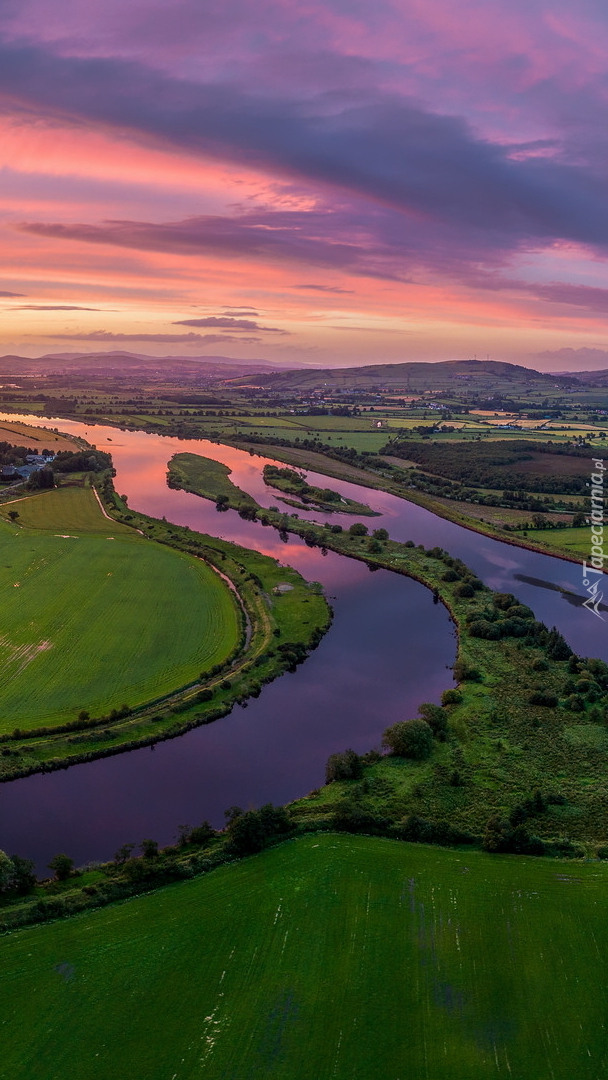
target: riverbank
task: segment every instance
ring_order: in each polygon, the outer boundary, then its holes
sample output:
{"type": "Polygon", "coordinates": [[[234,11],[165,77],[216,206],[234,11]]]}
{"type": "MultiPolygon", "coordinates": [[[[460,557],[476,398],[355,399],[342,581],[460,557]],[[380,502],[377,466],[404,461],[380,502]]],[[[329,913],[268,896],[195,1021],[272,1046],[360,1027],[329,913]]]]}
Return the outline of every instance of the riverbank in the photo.
{"type": "Polygon", "coordinates": [[[11,780],[122,752],[140,746],[151,745],[227,715],[235,704],[259,695],[261,687],[302,662],[310,649],[314,649],[331,624],[331,611],[318,586],[307,583],[298,572],[258,552],[130,511],[114,491],[110,475],[106,475],[96,487],[114,524],[141,542],[155,542],[201,562],[230,582],[242,620],[239,640],[226,660],[199,674],[189,685],[178,687],[137,708],[119,709],[108,715],[96,717],[84,715],[62,724],[26,732],[19,728],[0,737],[0,781],[11,780]]]}
{"type": "MultiPolygon", "coordinates": [[[[309,469],[336,479],[344,480],[369,488],[382,491],[425,508],[434,514],[466,529],[492,538],[510,546],[521,548],[580,565],[581,561],[575,554],[529,537],[518,537],[490,523],[467,515],[449,504],[448,500],[434,497],[400,485],[386,476],[378,476],[376,471],[331,458],[319,451],[266,444],[260,445],[260,441],[247,441],[227,438],[220,441],[260,456],[269,455],[286,464],[305,469],[309,469]]],[[[556,530],[556,538],[560,536],[561,531],[556,530]]]]}
{"type": "Polygon", "coordinates": [[[608,752],[608,666],[601,661],[576,658],[559,633],[535,621],[532,611],[508,594],[492,594],[462,562],[438,547],[430,549],[367,536],[367,527],[358,524],[346,531],[339,526],[321,525],[259,507],[257,515],[261,524],[301,536],[306,543],[364,561],[373,569],[382,567],[412,577],[426,585],[450,612],[458,633],[457,689],[446,688],[439,737],[434,740],[432,753],[421,761],[392,756],[365,763],[364,776],[332,783],[291,806],[296,819],[326,824],[328,815],[339,813],[356,819],[361,810],[369,823],[413,815],[435,823],[448,821],[463,832],[480,839],[493,816],[508,822],[540,792],[538,813],[527,814],[541,843],[566,836],[568,842],[605,843],[607,837],[608,795],[602,783],[608,752]],[[590,775],[599,782],[590,786],[590,775]]]}

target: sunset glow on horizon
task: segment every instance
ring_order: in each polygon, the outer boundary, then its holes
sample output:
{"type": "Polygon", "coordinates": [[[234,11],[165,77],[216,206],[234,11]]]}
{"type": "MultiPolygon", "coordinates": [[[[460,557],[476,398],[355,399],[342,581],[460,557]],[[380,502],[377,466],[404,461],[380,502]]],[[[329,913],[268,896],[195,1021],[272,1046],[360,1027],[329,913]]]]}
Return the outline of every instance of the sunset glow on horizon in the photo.
{"type": "Polygon", "coordinates": [[[0,20],[0,233],[2,241],[0,352],[33,356],[53,352],[125,350],[159,355],[222,356],[318,366],[488,357],[553,370],[608,366],[608,217],[606,191],[606,125],[608,16],[597,0],[526,3],[521,0],[381,0],[373,5],[357,0],[257,0],[168,0],[98,1],[6,0],[0,20]]]}

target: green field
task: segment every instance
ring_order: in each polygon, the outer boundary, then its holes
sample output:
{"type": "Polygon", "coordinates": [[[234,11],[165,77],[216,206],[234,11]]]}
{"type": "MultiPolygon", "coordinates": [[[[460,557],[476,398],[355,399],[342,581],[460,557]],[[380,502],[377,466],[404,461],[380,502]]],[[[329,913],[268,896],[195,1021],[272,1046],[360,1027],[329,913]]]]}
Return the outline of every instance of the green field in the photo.
{"type": "Polygon", "coordinates": [[[464,853],[363,837],[316,834],[219,869],[212,874],[82,916],[13,933],[0,941],[3,1026],[2,1078],[14,1080],[116,1080],[138,1076],[150,1080],[377,1080],[601,1080],[608,1066],[605,975],[608,955],[606,908],[608,865],[464,853]]]}
{"type": "Polygon", "coordinates": [[[0,620],[0,731],[26,730],[73,720],[82,708],[98,716],[125,703],[132,707],[183,686],[232,653],[239,636],[239,618],[231,591],[204,562],[141,537],[135,530],[104,517],[91,489],[72,487],[49,492],[5,506],[0,526],[0,591],[4,598],[0,620]],[[15,509],[20,515],[15,525],[5,521],[8,510],[15,509]]]}
{"type": "Polygon", "coordinates": [[[589,525],[578,528],[537,530],[539,529],[529,529],[527,535],[529,541],[549,546],[570,555],[576,556],[589,561],[591,554],[591,544],[592,540],[590,526],[589,525]]]}
{"type": "Polygon", "coordinates": [[[204,493],[205,497],[216,500],[225,496],[232,502],[255,504],[255,500],[247,493],[235,485],[230,479],[231,469],[219,461],[191,453],[175,454],[168,463],[168,486],[192,490],[196,493],[204,493]]]}

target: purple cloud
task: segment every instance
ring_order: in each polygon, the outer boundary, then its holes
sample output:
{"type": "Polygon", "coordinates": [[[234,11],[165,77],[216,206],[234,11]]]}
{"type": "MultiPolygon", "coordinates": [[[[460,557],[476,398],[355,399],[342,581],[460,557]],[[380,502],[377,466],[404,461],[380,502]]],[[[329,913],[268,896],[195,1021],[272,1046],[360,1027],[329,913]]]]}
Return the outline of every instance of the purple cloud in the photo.
{"type": "MultiPolygon", "coordinates": [[[[21,305],[11,308],[11,310],[18,311],[98,311],[103,310],[98,308],[77,306],[73,305],[21,305]]],[[[103,309],[106,310],[113,310],[111,309],[103,309]]]]}
{"type": "Polygon", "coordinates": [[[226,82],[202,83],[173,77],[144,64],[118,58],[88,58],[58,55],[46,49],[4,42],[0,50],[0,94],[14,107],[65,120],[102,124],[174,147],[273,171],[326,192],[345,193],[362,202],[360,213],[363,222],[374,206],[384,206],[447,229],[472,230],[481,246],[512,250],[558,239],[608,247],[608,216],[604,178],[580,148],[576,157],[511,157],[510,146],[477,136],[462,118],[422,108],[416,100],[375,88],[335,90],[302,99],[256,95],[226,82]]]}
{"type": "Polygon", "coordinates": [[[0,298],[16,298],[24,296],[25,294],[18,293],[6,291],[0,291],[0,298]]]}
{"type": "Polygon", "coordinates": [[[260,331],[283,334],[288,333],[285,330],[271,327],[261,326],[255,321],[248,319],[238,319],[226,316],[218,317],[210,317],[196,318],[174,321],[173,325],[182,325],[196,327],[213,327],[228,328],[233,330],[260,331]]]}
{"type": "Polygon", "coordinates": [[[212,334],[204,335],[193,333],[172,334],[154,333],[116,333],[103,330],[79,333],[58,333],[45,335],[49,338],[57,340],[92,341],[100,342],[135,341],[165,343],[177,343],[181,344],[194,343],[207,345],[230,342],[247,343],[259,343],[261,339],[253,337],[244,338],[212,334]]]}
{"type": "Polygon", "coordinates": [[[354,290],[345,289],[337,287],[331,287],[326,285],[314,284],[300,284],[293,287],[302,290],[307,290],[316,291],[333,294],[352,294],[354,290]]]}

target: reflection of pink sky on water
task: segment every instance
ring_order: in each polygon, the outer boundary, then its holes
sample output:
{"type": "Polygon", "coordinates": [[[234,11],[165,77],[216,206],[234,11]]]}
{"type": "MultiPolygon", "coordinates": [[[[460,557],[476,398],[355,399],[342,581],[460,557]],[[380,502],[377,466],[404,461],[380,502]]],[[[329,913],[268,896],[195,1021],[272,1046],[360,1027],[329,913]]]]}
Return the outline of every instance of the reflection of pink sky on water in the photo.
{"type": "MultiPolygon", "coordinates": [[[[237,708],[225,719],[149,749],[134,751],[47,775],[34,776],[0,787],[0,847],[36,858],[42,869],[57,850],[66,850],[79,862],[109,856],[123,842],[149,835],[168,843],[180,822],[196,823],[206,817],[221,825],[223,808],[235,803],[244,806],[292,800],[321,782],[327,755],[350,745],[360,752],[377,743],[381,732],[390,723],[413,716],[422,700],[436,700],[450,681],[449,667],[454,657],[454,633],[446,613],[417,582],[385,571],[370,574],[364,563],[308,547],[293,535],[285,545],[274,529],[241,520],[235,512],[218,513],[212,502],[166,486],[166,463],[176,451],[200,452],[230,465],[234,482],[267,506],[276,502],[276,494],[264,487],[260,472],[266,460],[229,447],[52,419],[46,425],[81,435],[112,454],[117,472],[116,487],[134,509],[253,547],[297,567],[307,579],[323,581],[336,613],[332,628],[302,667],[270,684],[246,709],[237,708]]],[[[553,584],[565,582],[576,593],[580,568],[474,534],[394,496],[321,477],[319,481],[385,512],[385,518],[363,519],[371,527],[385,523],[394,537],[446,548],[475,567],[489,584],[516,592],[550,625],[558,625],[581,654],[599,655],[602,643],[591,615],[564,602],[553,584]],[[521,571],[550,587],[540,588],[513,577],[521,571]]],[[[335,516],[345,527],[353,517],[335,516]]],[[[37,417],[7,417],[40,423],[37,417]]]]}
{"type": "MultiPolygon", "coordinates": [[[[111,452],[117,472],[116,486],[135,509],[249,546],[297,567],[304,575],[322,581],[329,589],[339,580],[349,579],[350,571],[343,565],[350,560],[325,560],[292,535],[285,546],[274,531],[257,523],[243,522],[234,511],[218,514],[212,502],[181,491],[172,491],[166,487],[166,463],[177,452],[192,452],[215,458],[232,468],[231,480],[265,506],[280,505],[277,492],[263,485],[262,467],[273,459],[203,440],[186,440],[67,420],[44,420],[31,416],[4,413],[3,418],[37,423],[74,433],[111,452]]],[[[371,529],[384,525],[394,539],[432,546],[438,545],[464,560],[492,589],[513,592],[549,626],[557,626],[580,655],[608,656],[608,636],[603,625],[582,607],[581,566],[509,545],[454,524],[421,507],[393,495],[308,471],[308,480],[365,503],[383,515],[375,518],[335,514],[329,519],[347,528],[353,521],[361,520],[371,529]],[[570,592],[570,598],[561,595],[560,587],[570,592]]],[[[324,512],[301,512],[298,517],[325,521],[324,512]]]]}

